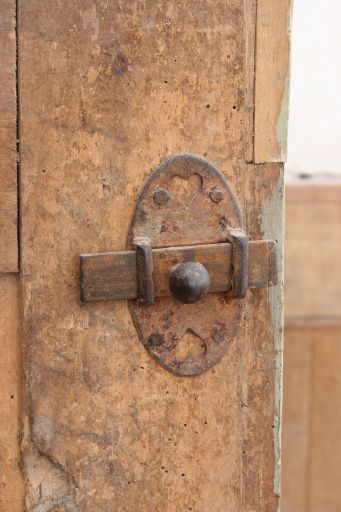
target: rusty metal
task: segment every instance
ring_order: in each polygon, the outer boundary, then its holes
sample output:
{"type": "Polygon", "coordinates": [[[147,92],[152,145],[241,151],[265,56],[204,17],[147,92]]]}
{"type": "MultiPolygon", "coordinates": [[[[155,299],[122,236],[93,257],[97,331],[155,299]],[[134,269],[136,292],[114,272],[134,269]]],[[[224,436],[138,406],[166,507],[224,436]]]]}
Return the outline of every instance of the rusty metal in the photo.
{"type": "Polygon", "coordinates": [[[210,195],[209,193],[211,199],[214,203],[218,203],[223,200],[224,194],[223,196],[223,191],[215,187],[210,191],[210,195]]]}
{"type": "Polygon", "coordinates": [[[128,302],[136,328],[143,344],[152,357],[166,369],[176,374],[186,376],[198,375],[216,364],[226,351],[237,331],[243,306],[242,298],[246,296],[247,288],[272,286],[277,283],[276,241],[248,241],[237,202],[226,180],[213,165],[199,157],[185,154],[173,157],[161,165],[148,180],[138,201],[128,237],[128,250],[116,253],[105,253],[81,256],[82,299],[86,301],[96,300],[137,299],[128,302]],[[201,349],[185,355],[180,349],[189,337],[197,341],[201,349]]]}
{"type": "MultiPolygon", "coordinates": [[[[231,239],[230,233],[232,229],[243,230],[243,224],[237,201],[222,174],[209,162],[193,155],[178,155],[167,161],[158,168],[147,182],[138,202],[128,239],[130,248],[137,237],[148,237],[153,248],[180,246],[195,246],[199,244],[216,244],[225,243],[231,239]],[[154,200],[160,196],[169,198],[167,201],[154,200]]],[[[178,375],[189,376],[197,375],[216,364],[226,351],[236,333],[242,309],[242,301],[232,298],[227,299],[226,293],[207,293],[200,301],[193,304],[185,304],[171,297],[160,297],[151,305],[142,307],[135,301],[130,301],[131,312],[142,343],[155,360],[165,368],[178,375]],[[189,331],[205,349],[201,355],[191,354],[183,358],[179,357],[178,350],[189,331]],[[220,302],[229,300],[228,315],[220,302]]],[[[169,269],[170,274],[176,269],[177,261],[169,269]]],[[[195,261],[195,253],[193,249],[190,261],[195,261]]],[[[228,280],[231,289],[232,274],[228,280]]]]}
{"type": "Polygon", "coordinates": [[[232,244],[232,289],[230,293],[231,296],[237,298],[245,298],[246,296],[248,285],[248,248],[249,250],[248,237],[242,231],[234,229],[230,231],[230,235],[232,244]]]}
{"type": "Polygon", "coordinates": [[[165,205],[171,199],[171,195],[166,190],[162,189],[158,189],[154,192],[153,196],[154,202],[160,205],[165,205]]]}
{"type": "Polygon", "coordinates": [[[169,287],[172,294],[175,299],[185,304],[191,304],[197,302],[202,299],[207,292],[210,286],[210,277],[208,272],[204,266],[200,263],[190,262],[186,262],[176,267],[171,274],[169,280],[169,287]]]}
{"type": "Polygon", "coordinates": [[[143,239],[133,241],[136,248],[136,268],[137,272],[138,294],[139,302],[146,305],[154,303],[154,294],[153,271],[153,264],[152,249],[148,240],[143,239]]]}
{"type": "MultiPolygon", "coordinates": [[[[86,302],[91,301],[139,299],[137,275],[136,250],[128,250],[123,252],[88,254],[81,255],[80,260],[82,301],[86,302]]],[[[211,282],[209,292],[230,292],[232,288],[232,276],[233,272],[232,257],[232,243],[223,243],[152,249],[154,293],[155,297],[170,296],[169,283],[169,276],[176,265],[191,261],[199,262],[208,270],[211,282]]],[[[248,288],[262,288],[277,285],[277,246],[276,241],[266,240],[248,241],[248,288]]]]}

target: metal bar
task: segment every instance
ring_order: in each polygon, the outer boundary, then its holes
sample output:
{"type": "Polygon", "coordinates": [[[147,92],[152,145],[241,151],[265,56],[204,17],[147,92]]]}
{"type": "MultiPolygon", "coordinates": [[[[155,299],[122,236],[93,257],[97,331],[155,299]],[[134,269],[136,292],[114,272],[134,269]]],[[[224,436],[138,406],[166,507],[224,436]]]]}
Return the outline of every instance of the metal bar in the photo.
{"type": "MultiPolygon", "coordinates": [[[[83,302],[105,300],[135,299],[139,298],[136,258],[136,251],[130,250],[121,252],[109,253],[85,254],[80,257],[81,269],[81,280],[82,298],[83,302]]],[[[176,265],[191,261],[202,263],[209,272],[211,284],[208,292],[230,292],[233,286],[232,277],[233,272],[232,265],[232,243],[213,244],[152,249],[153,262],[154,297],[170,296],[169,283],[169,277],[176,265]]],[[[262,288],[277,285],[277,245],[275,241],[261,240],[249,242],[248,275],[248,288],[262,288]]]]}
{"type": "Polygon", "coordinates": [[[138,295],[138,299],[141,304],[149,305],[154,303],[154,294],[153,271],[153,260],[152,249],[148,240],[143,239],[139,240],[134,240],[134,244],[136,248],[136,265],[137,275],[138,295]]]}
{"type": "Polygon", "coordinates": [[[231,230],[230,234],[232,243],[232,288],[230,295],[235,298],[245,298],[248,287],[248,237],[241,230],[231,230]]]}

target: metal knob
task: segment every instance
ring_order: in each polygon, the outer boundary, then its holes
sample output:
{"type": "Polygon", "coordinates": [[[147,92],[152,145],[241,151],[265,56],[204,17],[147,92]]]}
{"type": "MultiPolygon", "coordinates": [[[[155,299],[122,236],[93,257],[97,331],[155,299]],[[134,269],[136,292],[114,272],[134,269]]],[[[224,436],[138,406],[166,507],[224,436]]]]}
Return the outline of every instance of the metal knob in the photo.
{"type": "Polygon", "coordinates": [[[169,280],[169,284],[170,290],[175,299],[183,303],[190,304],[199,301],[206,293],[210,286],[210,277],[208,272],[202,264],[193,262],[187,262],[178,266],[171,274],[169,280]]]}

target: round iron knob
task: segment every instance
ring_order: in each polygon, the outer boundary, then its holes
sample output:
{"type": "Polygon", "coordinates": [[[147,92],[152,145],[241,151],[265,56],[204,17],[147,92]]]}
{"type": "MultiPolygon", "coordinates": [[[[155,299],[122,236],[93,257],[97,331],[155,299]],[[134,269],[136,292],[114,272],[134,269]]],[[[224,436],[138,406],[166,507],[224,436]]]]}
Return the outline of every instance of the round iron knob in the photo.
{"type": "Polygon", "coordinates": [[[210,286],[210,277],[208,272],[202,264],[193,262],[187,262],[178,266],[171,274],[169,280],[169,284],[170,290],[175,299],[183,303],[190,304],[199,301],[207,292],[210,286]]]}

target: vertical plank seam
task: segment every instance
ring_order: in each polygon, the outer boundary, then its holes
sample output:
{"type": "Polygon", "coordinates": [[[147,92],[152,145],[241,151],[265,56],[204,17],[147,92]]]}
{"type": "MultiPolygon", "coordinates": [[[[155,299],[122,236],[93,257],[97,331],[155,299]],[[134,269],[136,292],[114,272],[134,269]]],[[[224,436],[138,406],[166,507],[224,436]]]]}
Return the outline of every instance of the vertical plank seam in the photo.
{"type": "Polygon", "coordinates": [[[17,235],[18,257],[18,273],[21,273],[21,179],[20,156],[20,98],[19,91],[20,93],[19,72],[19,19],[18,15],[19,11],[19,0],[15,0],[15,41],[16,61],[15,66],[16,88],[16,163],[17,185],[17,235]]]}
{"type": "Polygon", "coordinates": [[[256,131],[256,81],[257,75],[256,77],[257,61],[257,40],[258,22],[257,24],[258,16],[258,0],[255,0],[255,19],[254,42],[254,56],[253,77],[254,75],[253,84],[253,119],[252,124],[253,122],[252,153],[252,162],[255,162],[255,153],[256,131]]]}
{"type": "Polygon", "coordinates": [[[23,369],[24,369],[23,350],[23,323],[22,321],[24,312],[22,302],[22,282],[21,278],[22,274],[22,221],[21,198],[21,186],[20,137],[20,84],[19,61],[19,0],[15,0],[15,53],[16,61],[15,65],[16,91],[16,166],[17,188],[17,240],[18,262],[17,292],[18,300],[17,310],[18,318],[18,330],[17,334],[18,352],[19,359],[18,364],[19,373],[18,377],[19,381],[18,390],[19,395],[18,399],[19,431],[18,441],[19,445],[20,461],[20,470],[23,484],[21,498],[22,507],[26,509],[25,505],[26,489],[26,484],[23,473],[23,450],[22,446],[23,434],[23,398],[25,390],[25,385],[23,369]]]}

